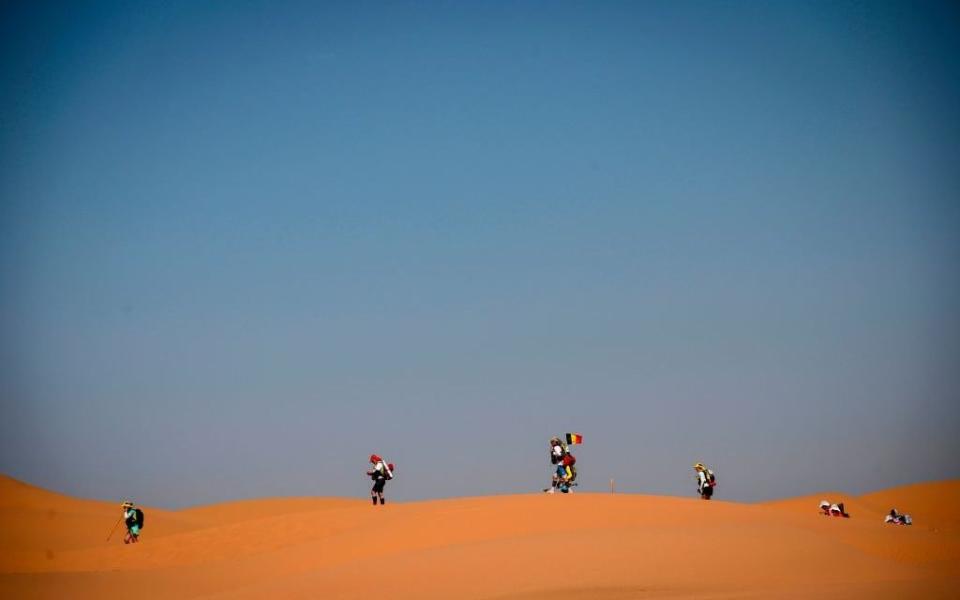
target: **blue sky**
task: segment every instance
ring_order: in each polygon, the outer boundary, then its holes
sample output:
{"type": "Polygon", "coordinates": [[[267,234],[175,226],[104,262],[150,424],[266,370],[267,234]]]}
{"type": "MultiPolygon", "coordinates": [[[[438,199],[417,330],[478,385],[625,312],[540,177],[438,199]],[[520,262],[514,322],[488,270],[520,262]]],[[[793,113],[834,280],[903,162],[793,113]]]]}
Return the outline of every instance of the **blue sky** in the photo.
{"type": "Polygon", "coordinates": [[[751,500],[837,488],[852,492],[953,475],[959,408],[960,184],[960,12],[949,3],[269,3],[7,3],[0,24],[0,472],[75,494],[179,506],[255,495],[365,495],[365,457],[376,451],[399,464],[388,494],[400,499],[533,491],[547,483],[546,440],[553,434],[579,430],[587,440],[578,455],[584,489],[604,489],[612,476],[622,491],[692,494],[694,460],[714,465],[721,479],[720,498],[751,500]]]}

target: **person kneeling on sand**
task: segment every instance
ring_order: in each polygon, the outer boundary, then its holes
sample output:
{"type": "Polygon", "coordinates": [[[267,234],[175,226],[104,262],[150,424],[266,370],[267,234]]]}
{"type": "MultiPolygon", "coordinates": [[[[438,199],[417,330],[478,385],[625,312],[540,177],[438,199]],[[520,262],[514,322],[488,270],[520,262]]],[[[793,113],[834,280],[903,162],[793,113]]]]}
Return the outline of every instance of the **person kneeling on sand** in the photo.
{"type": "Polygon", "coordinates": [[[842,502],[837,504],[832,504],[826,500],[822,500],[819,506],[821,511],[824,516],[828,516],[849,518],[851,516],[845,512],[844,505],[842,502]]]}
{"type": "Polygon", "coordinates": [[[378,499],[380,505],[385,504],[384,491],[385,482],[393,478],[394,465],[385,463],[381,457],[373,453],[369,460],[374,466],[371,471],[367,471],[367,475],[373,479],[374,483],[371,489],[371,497],[373,505],[377,505],[378,499]]]}
{"type": "Polygon", "coordinates": [[[910,515],[905,514],[901,514],[894,508],[892,508],[889,514],[885,518],[885,523],[889,523],[897,525],[912,525],[912,519],[910,515]]]}
{"type": "Polygon", "coordinates": [[[130,501],[124,501],[121,506],[123,513],[123,518],[127,529],[127,533],[124,539],[125,544],[135,543],[139,542],[139,537],[144,521],[144,514],[142,510],[135,507],[134,503],[130,501]]]}

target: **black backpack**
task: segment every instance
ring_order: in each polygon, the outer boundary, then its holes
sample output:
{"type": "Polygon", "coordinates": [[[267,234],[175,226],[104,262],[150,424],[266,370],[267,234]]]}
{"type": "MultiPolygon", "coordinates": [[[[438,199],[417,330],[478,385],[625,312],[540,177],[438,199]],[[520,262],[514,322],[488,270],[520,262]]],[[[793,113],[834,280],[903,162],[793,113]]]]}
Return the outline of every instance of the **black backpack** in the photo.
{"type": "Polygon", "coordinates": [[[140,508],[135,509],[136,516],[135,514],[136,525],[142,529],[144,525],[144,513],[140,508]]]}

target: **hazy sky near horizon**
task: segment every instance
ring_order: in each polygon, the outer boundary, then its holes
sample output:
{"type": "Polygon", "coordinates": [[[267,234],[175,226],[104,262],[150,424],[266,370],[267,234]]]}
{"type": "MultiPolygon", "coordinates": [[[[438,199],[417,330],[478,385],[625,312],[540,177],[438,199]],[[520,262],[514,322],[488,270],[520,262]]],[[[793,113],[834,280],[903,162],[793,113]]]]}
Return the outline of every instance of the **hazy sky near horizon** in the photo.
{"type": "Polygon", "coordinates": [[[367,495],[366,456],[377,451],[399,465],[387,496],[402,499],[535,491],[548,483],[547,438],[573,430],[586,436],[577,452],[583,490],[605,490],[612,476],[621,491],[694,495],[692,461],[705,460],[719,472],[718,498],[752,500],[832,489],[859,492],[920,480],[954,477],[960,407],[960,11],[955,3],[569,2],[320,3],[316,2],[18,2],[0,8],[0,472],[68,493],[174,507],[250,496],[367,495]]]}

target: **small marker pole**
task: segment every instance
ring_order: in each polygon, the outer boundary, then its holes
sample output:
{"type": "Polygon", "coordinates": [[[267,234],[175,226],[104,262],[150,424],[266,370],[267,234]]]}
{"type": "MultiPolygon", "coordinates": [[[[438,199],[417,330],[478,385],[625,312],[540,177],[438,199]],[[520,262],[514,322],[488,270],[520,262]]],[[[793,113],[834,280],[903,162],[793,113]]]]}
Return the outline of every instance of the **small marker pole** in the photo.
{"type": "Polygon", "coordinates": [[[615,482],[614,478],[611,478],[610,481],[610,493],[613,494],[615,493],[615,482]]]}

